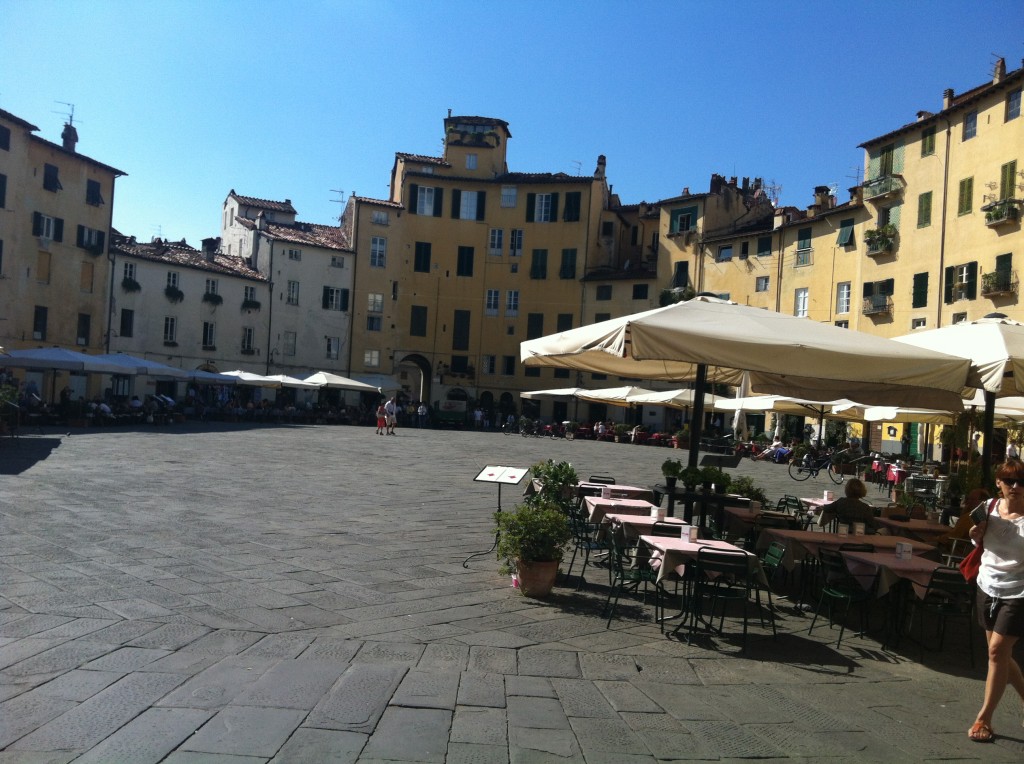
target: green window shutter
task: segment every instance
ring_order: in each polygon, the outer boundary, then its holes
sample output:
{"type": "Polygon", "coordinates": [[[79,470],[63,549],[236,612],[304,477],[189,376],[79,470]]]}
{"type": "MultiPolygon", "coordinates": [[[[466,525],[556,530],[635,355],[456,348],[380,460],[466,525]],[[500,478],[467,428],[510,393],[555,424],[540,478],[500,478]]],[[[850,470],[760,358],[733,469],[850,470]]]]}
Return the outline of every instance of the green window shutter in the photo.
{"type": "Polygon", "coordinates": [[[556,321],[556,332],[563,332],[573,329],[573,315],[570,313],[558,313],[556,321]]]}
{"type": "Polygon", "coordinates": [[[958,212],[959,215],[967,214],[972,211],[973,203],[973,177],[961,180],[959,185],[958,212]]]}
{"type": "Polygon", "coordinates": [[[7,176],[3,174],[0,174],[0,209],[6,208],[6,196],[7,176]]]}
{"type": "Polygon", "coordinates": [[[102,252],[105,248],[105,232],[100,231],[97,235],[97,245],[102,252]]]}
{"type": "Polygon", "coordinates": [[[558,214],[559,194],[556,192],[550,194],[551,202],[550,216],[550,220],[553,222],[558,220],[558,214]]]}
{"type": "Polygon", "coordinates": [[[879,149],[869,150],[868,173],[866,180],[869,181],[878,178],[880,173],[880,153],[879,149]]]}
{"type": "Polygon", "coordinates": [[[42,233],[42,215],[38,212],[33,212],[32,217],[32,236],[40,236],[42,233]]]}
{"type": "Polygon", "coordinates": [[[322,295],[322,309],[329,309],[330,305],[330,287],[324,285],[322,295]]]}
{"type": "Polygon", "coordinates": [[[434,188],[434,202],[433,217],[441,217],[443,214],[443,188],[434,188]]]}
{"type": "Polygon", "coordinates": [[[931,222],[932,192],[931,191],[919,194],[918,201],[918,217],[917,224],[918,228],[930,226],[931,222]]]}
{"type": "Polygon", "coordinates": [[[929,127],[924,129],[922,133],[921,144],[921,156],[928,156],[934,154],[935,150],[935,137],[936,131],[934,126],[929,127]]]}
{"type": "Polygon", "coordinates": [[[875,292],[875,286],[874,282],[865,282],[863,285],[863,298],[869,298],[873,296],[875,292]]]}
{"type": "Polygon", "coordinates": [[[903,173],[904,165],[905,145],[903,140],[900,140],[895,143],[893,150],[892,171],[895,174],[903,173]]]}
{"type": "Polygon", "coordinates": [[[410,184],[409,189],[409,200],[408,211],[412,214],[416,214],[417,211],[419,184],[410,184]]]}
{"type": "Polygon", "coordinates": [[[891,296],[894,294],[894,279],[890,278],[879,283],[878,295],[891,296]]]}
{"type": "Polygon", "coordinates": [[[837,240],[837,244],[840,246],[847,246],[851,244],[853,239],[853,235],[854,219],[849,219],[841,220],[839,234],[837,240]]]}
{"type": "Polygon", "coordinates": [[[1000,195],[999,199],[1002,200],[1014,198],[1015,194],[1016,166],[1016,160],[1002,165],[1001,172],[1000,195]]]}
{"type": "Polygon", "coordinates": [[[526,222],[534,222],[536,202],[536,193],[527,193],[526,216],[526,222]]]}
{"type": "Polygon", "coordinates": [[[902,204],[896,204],[888,209],[888,224],[892,225],[894,228],[899,229],[900,225],[902,204]]]}
{"type": "Polygon", "coordinates": [[[563,220],[567,222],[574,222],[579,221],[580,217],[581,199],[581,192],[567,192],[566,195],[563,214],[563,220]]]}
{"type": "Polygon", "coordinates": [[[812,228],[805,228],[798,231],[798,249],[811,249],[812,228]]]}
{"type": "Polygon", "coordinates": [[[577,250],[574,248],[562,249],[562,257],[559,275],[560,279],[574,279],[576,275],[576,262],[577,250]]]}
{"type": "Polygon", "coordinates": [[[772,245],[771,247],[772,239],[770,236],[763,236],[758,238],[757,249],[757,256],[759,257],[771,255],[772,245]]]}
{"type": "Polygon", "coordinates": [[[954,302],[953,298],[953,294],[955,275],[955,269],[952,265],[944,269],[944,279],[943,298],[945,304],[950,304],[954,302]]]}
{"type": "Polygon", "coordinates": [[[461,190],[457,189],[452,190],[451,209],[451,218],[458,219],[460,215],[461,195],[461,190]]]}
{"type": "Polygon", "coordinates": [[[77,227],[77,231],[76,246],[85,248],[85,233],[86,229],[84,225],[79,224],[77,227]]]}
{"type": "Polygon", "coordinates": [[[923,308],[927,306],[928,272],[914,274],[913,279],[912,308],[923,308]]]}
{"type": "Polygon", "coordinates": [[[978,264],[976,261],[968,264],[967,269],[966,299],[975,299],[977,295],[977,278],[978,264]]]}
{"type": "Polygon", "coordinates": [[[479,191],[477,194],[477,199],[476,220],[481,221],[485,219],[486,199],[486,191],[479,191]]]}
{"type": "Polygon", "coordinates": [[[61,218],[54,218],[54,227],[53,240],[58,243],[63,241],[63,236],[64,220],[61,218]]]}
{"type": "Polygon", "coordinates": [[[341,311],[347,312],[349,308],[349,302],[350,290],[344,287],[341,291],[341,311]]]}
{"type": "Polygon", "coordinates": [[[1008,275],[1012,270],[1012,253],[1005,253],[1007,254],[998,255],[995,260],[995,272],[1008,275]]]}

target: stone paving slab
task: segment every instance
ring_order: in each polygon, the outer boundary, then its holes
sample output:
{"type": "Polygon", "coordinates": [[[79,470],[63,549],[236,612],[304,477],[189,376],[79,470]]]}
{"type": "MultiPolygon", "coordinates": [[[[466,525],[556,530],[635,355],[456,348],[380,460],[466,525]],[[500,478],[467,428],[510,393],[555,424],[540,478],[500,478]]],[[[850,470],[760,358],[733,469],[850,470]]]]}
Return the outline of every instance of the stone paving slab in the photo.
{"type": "MultiPolygon", "coordinates": [[[[997,714],[997,744],[973,746],[963,734],[981,699],[983,673],[968,666],[963,633],[949,633],[944,654],[882,650],[876,637],[847,636],[837,651],[829,628],[805,635],[809,619],[780,599],[778,639],[753,622],[747,651],[742,652],[737,630],[690,645],[660,631],[647,606],[625,597],[609,629],[601,613],[607,591],[605,570],[596,570],[582,591],[563,581],[546,602],[523,599],[497,571],[493,554],[462,561],[492,544],[495,489],[472,481],[484,461],[526,465],[547,457],[571,460],[581,474],[608,473],[644,486],[660,479],[661,449],[505,437],[496,434],[401,430],[398,438],[374,440],[365,428],[186,425],[174,430],[119,430],[43,435],[57,443],[48,456],[6,480],[0,510],[0,764],[81,761],[246,764],[293,761],[383,762],[410,761],[626,764],[685,760],[902,762],[939,759],[1015,762],[1024,760],[1024,738],[1014,698],[1008,695],[997,714]],[[106,466],[127,453],[140,465],[129,489],[106,466]],[[366,464],[401,463],[393,479],[366,481],[366,464]]],[[[777,466],[743,461],[734,472],[759,479],[769,494],[820,494],[822,485],[796,484],[777,466]]],[[[506,488],[502,504],[510,508],[518,492],[506,488]]]]}

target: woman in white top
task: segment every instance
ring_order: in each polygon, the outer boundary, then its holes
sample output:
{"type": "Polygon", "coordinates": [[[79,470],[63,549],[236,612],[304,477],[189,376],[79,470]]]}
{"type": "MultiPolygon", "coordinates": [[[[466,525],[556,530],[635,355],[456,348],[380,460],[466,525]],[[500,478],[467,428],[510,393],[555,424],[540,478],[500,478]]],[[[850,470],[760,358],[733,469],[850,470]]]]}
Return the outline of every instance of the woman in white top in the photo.
{"type": "Polygon", "coordinates": [[[988,645],[988,670],[983,704],[969,732],[970,740],[987,743],[993,739],[992,720],[996,707],[1009,683],[1024,700],[1024,675],[1013,657],[1014,646],[1024,634],[1024,461],[1007,459],[996,472],[996,481],[1002,498],[978,506],[986,515],[969,530],[973,542],[984,547],[977,583],[978,589],[977,607],[988,645]]]}

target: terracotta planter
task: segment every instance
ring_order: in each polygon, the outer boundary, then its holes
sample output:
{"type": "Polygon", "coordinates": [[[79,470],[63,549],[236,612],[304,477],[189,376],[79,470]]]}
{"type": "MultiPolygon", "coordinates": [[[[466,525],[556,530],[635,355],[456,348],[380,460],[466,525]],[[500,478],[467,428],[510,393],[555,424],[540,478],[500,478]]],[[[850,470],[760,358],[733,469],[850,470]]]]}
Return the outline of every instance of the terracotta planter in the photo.
{"type": "Polygon", "coordinates": [[[529,562],[517,559],[516,566],[520,589],[525,596],[536,598],[542,598],[549,595],[554,585],[560,561],[541,562],[535,561],[529,562]]]}

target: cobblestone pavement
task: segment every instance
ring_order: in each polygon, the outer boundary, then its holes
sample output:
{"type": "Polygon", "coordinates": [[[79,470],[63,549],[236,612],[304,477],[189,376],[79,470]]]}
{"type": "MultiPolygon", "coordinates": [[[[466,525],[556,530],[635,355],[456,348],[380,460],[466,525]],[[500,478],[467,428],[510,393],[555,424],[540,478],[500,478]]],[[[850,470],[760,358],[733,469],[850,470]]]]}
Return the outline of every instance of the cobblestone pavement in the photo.
{"type": "MultiPolygon", "coordinates": [[[[995,745],[970,744],[965,735],[983,693],[983,650],[971,670],[963,631],[948,634],[945,652],[926,651],[922,665],[915,645],[883,651],[877,637],[846,636],[838,650],[827,624],[807,638],[808,617],[780,600],[778,638],[754,625],[746,654],[727,618],[725,636],[690,644],[661,635],[648,606],[625,599],[609,629],[600,615],[608,589],[605,570],[594,570],[580,593],[573,580],[544,602],[522,598],[497,571],[493,553],[462,561],[489,546],[497,488],[471,480],[486,463],[525,466],[544,458],[570,459],[581,474],[609,473],[628,483],[653,484],[669,450],[604,443],[554,441],[493,434],[400,429],[396,437],[376,437],[371,428],[214,425],[175,425],[157,430],[59,432],[0,439],[0,764],[11,762],[407,762],[608,762],[616,764],[680,760],[894,761],[965,760],[1020,762],[1024,754],[1021,702],[1010,691],[996,717],[995,745]]],[[[761,480],[771,494],[821,495],[825,479],[798,486],[777,466],[746,461],[735,471],[761,480]]],[[[509,508],[520,490],[506,488],[501,502],[509,508]]]]}

